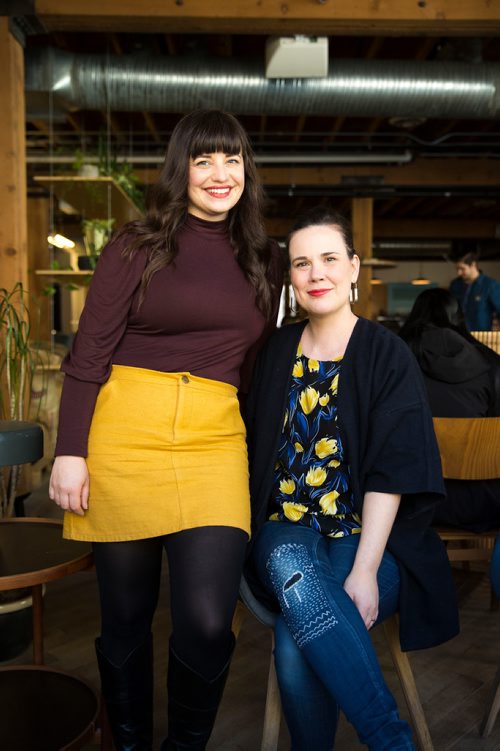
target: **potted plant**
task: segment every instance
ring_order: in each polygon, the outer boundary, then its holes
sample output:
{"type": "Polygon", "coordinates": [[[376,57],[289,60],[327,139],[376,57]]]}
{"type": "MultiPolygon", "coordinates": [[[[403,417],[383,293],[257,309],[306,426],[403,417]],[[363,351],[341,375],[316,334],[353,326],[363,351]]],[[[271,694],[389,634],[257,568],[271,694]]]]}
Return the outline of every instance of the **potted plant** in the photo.
{"type": "MultiPolygon", "coordinates": [[[[0,289],[0,418],[7,420],[28,420],[31,386],[37,358],[30,342],[31,332],[30,312],[27,306],[27,296],[21,283],[17,283],[12,290],[0,289]]],[[[31,593],[30,588],[0,592],[0,660],[10,659],[26,649],[32,638],[31,613],[31,593]]],[[[14,515],[16,503],[22,484],[22,466],[0,467],[0,518],[6,518],[14,515]]]]}
{"type": "Polygon", "coordinates": [[[139,210],[144,214],[145,206],[144,192],[135,173],[131,164],[126,161],[118,160],[116,154],[110,154],[108,146],[104,138],[100,135],[98,146],[98,167],[99,175],[112,177],[115,182],[120,186],[139,210]]]}
{"type": "Polygon", "coordinates": [[[82,270],[94,269],[100,254],[110,238],[115,221],[114,217],[109,219],[85,219],[82,223],[82,230],[86,255],[78,257],[78,267],[82,270]]]}

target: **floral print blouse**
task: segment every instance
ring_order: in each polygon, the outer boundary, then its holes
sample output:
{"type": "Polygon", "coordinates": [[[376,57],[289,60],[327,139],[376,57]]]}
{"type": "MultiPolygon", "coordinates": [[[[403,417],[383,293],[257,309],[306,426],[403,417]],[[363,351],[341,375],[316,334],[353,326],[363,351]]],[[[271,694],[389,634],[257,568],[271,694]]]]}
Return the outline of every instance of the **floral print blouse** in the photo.
{"type": "Polygon", "coordinates": [[[332,361],[319,361],[303,356],[300,342],[294,366],[275,472],[275,482],[272,500],[274,513],[270,516],[271,520],[290,521],[314,528],[322,534],[332,537],[339,537],[361,532],[361,520],[354,511],[350,483],[349,469],[336,419],[337,413],[337,394],[342,358],[332,361]]]}

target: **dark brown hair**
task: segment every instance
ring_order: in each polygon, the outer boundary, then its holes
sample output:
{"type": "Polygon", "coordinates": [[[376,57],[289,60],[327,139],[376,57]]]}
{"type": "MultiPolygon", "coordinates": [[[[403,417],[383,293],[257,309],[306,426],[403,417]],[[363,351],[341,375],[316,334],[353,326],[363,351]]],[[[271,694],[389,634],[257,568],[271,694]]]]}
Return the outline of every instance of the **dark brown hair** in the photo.
{"type": "Polygon", "coordinates": [[[344,241],[346,248],[348,257],[352,259],[355,254],[351,227],[349,221],[340,213],[328,207],[322,206],[316,206],[306,211],[298,217],[290,229],[287,240],[287,249],[293,236],[299,230],[314,226],[331,226],[337,230],[341,235],[344,241]]]}
{"type": "Polygon", "coordinates": [[[173,261],[178,251],[177,242],[178,234],[187,219],[188,201],[189,160],[203,154],[218,152],[229,154],[242,154],[245,172],[245,187],[240,199],[228,214],[228,233],[237,260],[245,275],[254,288],[258,307],[266,317],[270,317],[272,304],[272,289],[266,275],[271,259],[271,247],[264,228],[263,217],[264,194],[259,179],[250,143],[247,134],[237,119],[230,114],[219,110],[197,110],[183,117],[174,128],[168,146],[164,163],[157,182],[151,189],[147,198],[146,216],[124,227],[120,233],[131,237],[131,241],[123,255],[129,257],[143,247],[147,252],[148,258],[141,284],[141,302],[152,276],[160,269],[173,261]]]}
{"type": "Polygon", "coordinates": [[[455,264],[462,263],[468,265],[477,264],[479,259],[479,255],[477,251],[470,250],[466,252],[459,256],[455,257],[455,264]]]}

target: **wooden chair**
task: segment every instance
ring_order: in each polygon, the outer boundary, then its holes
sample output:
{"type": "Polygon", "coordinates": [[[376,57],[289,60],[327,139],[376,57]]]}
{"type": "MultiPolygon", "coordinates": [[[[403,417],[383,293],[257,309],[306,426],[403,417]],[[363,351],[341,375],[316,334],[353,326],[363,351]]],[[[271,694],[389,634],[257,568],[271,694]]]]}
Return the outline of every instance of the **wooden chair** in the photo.
{"type": "MultiPolygon", "coordinates": [[[[417,746],[420,751],[433,751],[433,745],[419,696],[408,655],[401,651],[399,640],[399,624],[397,615],[384,622],[383,626],[389,649],[409,711],[417,746]]],[[[273,642],[271,650],[262,740],[260,751],[277,751],[281,716],[280,698],[273,658],[275,614],[265,608],[254,596],[243,576],[240,587],[240,598],[250,613],[261,623],[271,628],[273,642]]]]}
{"type": "MultiPolygon", "coordinates": [[[[434,425],[440,452],[444,479],[473,480],[495,479],[500,477],[500,417],[488,418],[434,418],[434,425]]],[[[474,562],[479,561],[490,562],[499,530],[477,533],[455,528],[436,526],[436,530],[447,545],[447,550],[450,561],[474,562]]],[[[481,726],[481,735],[486,738],[490,733],[500,708],[500,668],[492,685],[490,702],[481,726]]],[[[492,589],[492,604],[495,598],[492,589]]]]}
{"type": "MultiPolygon", "coordinates": [[[[466,480],[482,480],[500,478],[500,417],[483,418],[433,418],[441,459],[443,477],[447,479],[466,480]]],[[[498,530],[481,533],[472,532],[454,527],[448,527],[437,525],[435,529],[446,544],[450,561],[472,562],[477,560],[489,562],[498,530]]]]}

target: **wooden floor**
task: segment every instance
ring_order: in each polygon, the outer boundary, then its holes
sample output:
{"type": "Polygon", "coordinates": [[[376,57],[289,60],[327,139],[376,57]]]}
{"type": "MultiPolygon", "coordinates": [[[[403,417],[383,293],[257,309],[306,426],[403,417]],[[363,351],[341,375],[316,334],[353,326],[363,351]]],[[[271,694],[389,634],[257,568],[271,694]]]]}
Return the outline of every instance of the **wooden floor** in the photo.
{"type": "MultiPolygon", "coordinates": [[[[479,571],[467,573],[458,570],[457,579],[461,604],[461,633],[457,638],[437,648],[411,653],[411,660],[436,751],[491,751],[500,749],[500,716],[489,739],[483,741],[479,735],[479,725],[483,715],[490,685],[500,664],[500,611],[489,611],[489,588],[486,577],[479,571]]],[[[269,632],[249,615],[241,630],[225,694],[214,733],[208,747],[210,751],[259,751],[270,647],[269,632]]],[[[93,572],[84,572],[48,585],[45,598],[45,661],[47,665],[79,675],[97,689],[99,684],[92,643],[99,630],[97,591],[93,572]]],[[[155,717],[155,749],[159,747],[165,731],[165,678],[169,624],[168,601],[168,574],[165,566],[161,599],[154,626],[156,686],[155,717]]],[[[381,629],[375,629],[373,636],[384,672],[405,718],[407,713],[381,629]]],[[[362,748],[350,726],[341,719],[335,751],[355,751],[362,748]]],[[[281,728],[279,751],[289,750],[289,742],[286,727],[281,728]]],[[[25,652],[15,662],[30,662],[32,654],[25,652]]],[[[87,751],[97,748],[90,745],[87,751]]]]}

